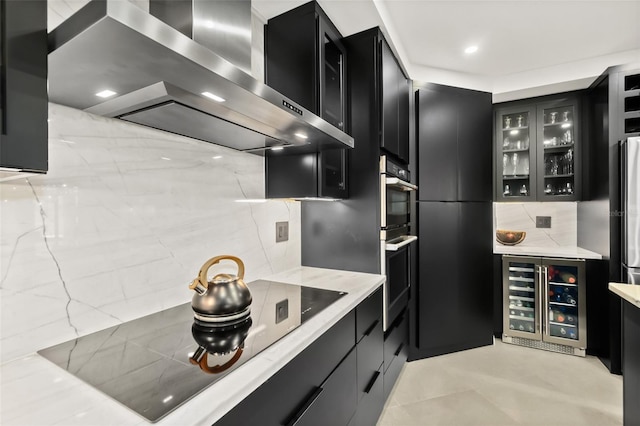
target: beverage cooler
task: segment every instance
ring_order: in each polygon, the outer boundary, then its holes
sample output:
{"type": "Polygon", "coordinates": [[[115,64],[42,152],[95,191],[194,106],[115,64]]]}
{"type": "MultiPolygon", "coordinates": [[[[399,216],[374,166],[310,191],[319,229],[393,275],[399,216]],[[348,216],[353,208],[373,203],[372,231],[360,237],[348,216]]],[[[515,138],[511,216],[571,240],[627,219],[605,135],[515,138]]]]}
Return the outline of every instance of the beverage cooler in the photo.
{"type": "Polygon", "coordinates": [[[511,256],[503,256],[503,275],[504,313],[503,342],[558,352],[584,356],[586,349],[586,282],[584,261],[546,258],[511,256]]]}

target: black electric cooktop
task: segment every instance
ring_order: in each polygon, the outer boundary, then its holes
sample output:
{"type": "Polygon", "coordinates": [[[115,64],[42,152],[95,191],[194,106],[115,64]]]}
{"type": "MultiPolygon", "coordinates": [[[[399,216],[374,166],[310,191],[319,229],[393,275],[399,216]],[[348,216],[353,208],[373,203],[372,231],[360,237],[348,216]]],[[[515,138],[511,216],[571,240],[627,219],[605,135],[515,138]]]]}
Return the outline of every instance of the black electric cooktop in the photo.
{"type": "Polygon", "coordinates": [[[39,354],[153,422],[157,421],[195,395],[232,371],[347,293],[269,281],[259,280],[247,284],[252,294],[251,315],[247,321],[225,328],[212,329],[195,325],[190,302],[57,345],[38,351],[39,354]],[[194,364],[189,360],[199,346],[195,339],[209,341],[208,349],[217,348],[217,354],[207,353],[204,363],[194,364]]]}

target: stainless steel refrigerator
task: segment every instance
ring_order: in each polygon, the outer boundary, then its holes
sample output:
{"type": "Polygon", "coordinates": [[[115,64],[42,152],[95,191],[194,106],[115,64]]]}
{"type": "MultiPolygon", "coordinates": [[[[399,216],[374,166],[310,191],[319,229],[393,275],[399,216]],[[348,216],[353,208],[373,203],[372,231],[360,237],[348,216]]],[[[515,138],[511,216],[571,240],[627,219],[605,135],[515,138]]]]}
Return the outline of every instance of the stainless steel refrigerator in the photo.
{"type": "Polygon", "coordinates": [[[621,193],[623,222],[622,227],[622,275],[628,283],[640,285],[640,168],[640,137],[631,137],[621,143],[621,193]]]}

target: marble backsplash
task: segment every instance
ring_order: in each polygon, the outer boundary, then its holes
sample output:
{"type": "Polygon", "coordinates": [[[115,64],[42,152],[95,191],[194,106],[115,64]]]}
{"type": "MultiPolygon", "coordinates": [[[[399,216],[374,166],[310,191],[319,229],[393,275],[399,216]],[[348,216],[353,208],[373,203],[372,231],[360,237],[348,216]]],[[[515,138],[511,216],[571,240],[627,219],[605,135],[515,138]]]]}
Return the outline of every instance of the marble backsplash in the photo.
{"type": "MultiPolygon", "coordinates": [[[[260,204],[235,201],[264,198],[264,161],[261,157],[56,105],[49,104],[49,170],[48,174],[22,174],[0,181],[0,240],[1,358],[3,362],[60,342],[188,301],[193,294],[186,286],[209,257],[222,254],[235,254],[245,260],[247,281],[300,266],[300,203],[269,200],[260,204]],[[290,221],[289,241],[275,244],[275,221],[290,221]]],[[[235,271],[230,262],[210,271],[235,271]]]]}
{"type": "Polygon", "coordinates": [[[526,203],[494,203],[494,229],[517,230],[526,231],[526,239],[517,246],[540,247],[577,247],[577,202],[528,202],[526,203]],[[536,228],[536,216],[551,216],[551,228],[536,228]]]}

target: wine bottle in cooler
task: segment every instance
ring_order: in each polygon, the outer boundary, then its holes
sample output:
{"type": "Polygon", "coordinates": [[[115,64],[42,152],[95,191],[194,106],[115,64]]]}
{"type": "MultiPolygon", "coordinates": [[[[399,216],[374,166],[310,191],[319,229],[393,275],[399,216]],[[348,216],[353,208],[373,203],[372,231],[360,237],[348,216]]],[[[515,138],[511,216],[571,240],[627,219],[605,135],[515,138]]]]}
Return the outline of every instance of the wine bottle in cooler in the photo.
{"type": "Polygon", "coordinates": [[[568,288],[565,288],[563,299],[564,302],[568,304],[575,305],[577,305],[577,301],[570,293],[570,292],[568,288]]]}
{"type": "Polygon", "coordinates": [[[559,274],[562,279],[565,283],[575,284],[577,281],[576,276],[568,272],[560,272],[559,274]]]}

